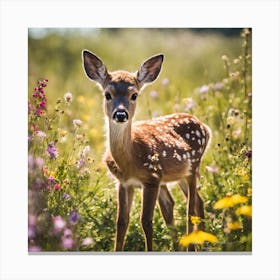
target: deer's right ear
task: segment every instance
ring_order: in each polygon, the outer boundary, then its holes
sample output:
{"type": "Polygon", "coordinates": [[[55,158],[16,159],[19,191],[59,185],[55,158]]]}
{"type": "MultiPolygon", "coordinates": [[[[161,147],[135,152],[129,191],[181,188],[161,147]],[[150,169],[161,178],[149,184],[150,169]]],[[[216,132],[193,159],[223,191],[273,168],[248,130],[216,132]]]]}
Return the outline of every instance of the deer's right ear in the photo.
{"type": "Polygon", "coordinates": [[[109,75],[107,71],[106,67],[100,58],[91,52],[87,50],[83,50],[82,53],[82,57],[84,70],[88,78],[97,82],[103,87],[104,87],[105,82],[109,75]]]}

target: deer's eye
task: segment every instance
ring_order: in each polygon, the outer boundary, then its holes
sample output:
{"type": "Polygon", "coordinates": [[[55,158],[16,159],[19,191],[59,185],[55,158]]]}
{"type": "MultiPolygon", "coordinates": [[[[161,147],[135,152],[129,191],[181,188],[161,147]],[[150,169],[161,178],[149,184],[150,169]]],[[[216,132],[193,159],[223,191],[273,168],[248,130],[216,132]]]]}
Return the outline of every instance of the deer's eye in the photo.
{"type": "Polygon", "coordinates": [[[106,100],[111,100],[112,98],[111,94],[109,92],[105,92],[105,96],[106,100]]]}
{"type": "Polygon", "coordinates": [[[135,101],[137,99],[138,95],[139,94],[136,93],[132,94],[131,99],[131,100],[135,101]]]}

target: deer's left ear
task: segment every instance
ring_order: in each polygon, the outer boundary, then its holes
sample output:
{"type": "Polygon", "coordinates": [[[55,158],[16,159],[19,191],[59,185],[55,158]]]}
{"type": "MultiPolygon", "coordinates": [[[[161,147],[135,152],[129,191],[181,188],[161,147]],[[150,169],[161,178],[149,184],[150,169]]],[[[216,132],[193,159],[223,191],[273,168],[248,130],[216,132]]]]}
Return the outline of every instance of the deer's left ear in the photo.
{"type": "Polygon", "coordinates": [[[159,54],[152,57],[143,62],[143,63],[140,67],[136,75],[136,76],[141,88],[145,83],[150,83],[154,81],[158,76],[160,72],[164,56],[163,54],[159,54]]]}

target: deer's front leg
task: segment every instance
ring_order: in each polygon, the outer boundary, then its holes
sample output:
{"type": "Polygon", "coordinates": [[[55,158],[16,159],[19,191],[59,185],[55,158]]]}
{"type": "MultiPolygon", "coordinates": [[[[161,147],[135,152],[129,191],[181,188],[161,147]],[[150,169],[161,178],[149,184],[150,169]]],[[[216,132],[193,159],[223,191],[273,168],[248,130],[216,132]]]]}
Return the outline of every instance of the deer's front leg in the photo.
{"type": "Polygon", "coordinates": [[[118,202],[117,223],[117,227],[115,241],[115,246],[114,250],[117,251],[123,251],[124,245],[124,240],[126,232],[128,227],[129,221],[129,214],[132,202],[133,196],[133,188],[131,187],[127,187],[121,184],[119,184],[118,195],[118,202]]]}
{"type": "Polygon", "coordinates": [[[146,251],[153,251],[153,223],[152,225],[153,219],[153,215],[156,202],[158,195],[159,188],[159,184],[158,183],[150,184],[144,184],[143,191],[143,199],[142,210],[141,221],[142,225],[145,235],[146,251]]]}

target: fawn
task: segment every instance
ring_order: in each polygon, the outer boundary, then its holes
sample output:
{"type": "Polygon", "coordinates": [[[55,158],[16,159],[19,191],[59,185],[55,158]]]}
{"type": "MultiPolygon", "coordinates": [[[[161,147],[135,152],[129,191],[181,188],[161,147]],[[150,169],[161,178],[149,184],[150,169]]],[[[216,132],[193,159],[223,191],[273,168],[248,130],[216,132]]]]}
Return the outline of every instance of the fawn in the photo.
{"type": "Polygon", "coordinates": [[[114,251],[122,251],[124,247],[124,241],[129,221],[129,215],[133,199],[134,188],[139,186],[143,188],[141,222],[145,237],[146,251],[153,251],[153,230],[152,223],[155,204],[158,199],[161,212],[167,226],[172,229],[174,225],[173,211],[174,201],[167,187],[166,183],[177,181],[187,199],[187,227],[191,232],[192,226],[189,217],[195,215],[204,218],[204,209],[203,202],[197,190],[197,183],[201,159],[208,144],[211,134],[210,128],[198,120],[195,116],[185,113],[178,113],[144,121],[133,122],[137,98],[145,84],[153,82],[160,73],[164,55],[160,54],[151,57],[143,62],[136,74],[120,70],[112,72],[108,72],[106,67],[100,58],[88,50],[82,50],[83,65],[86,76],[100,85],[104,94],[105,111],[108,127],[108,146],[105,155],[105,161],[109,170],[118,181],[118,201],[117,224],[114,251]]]}

